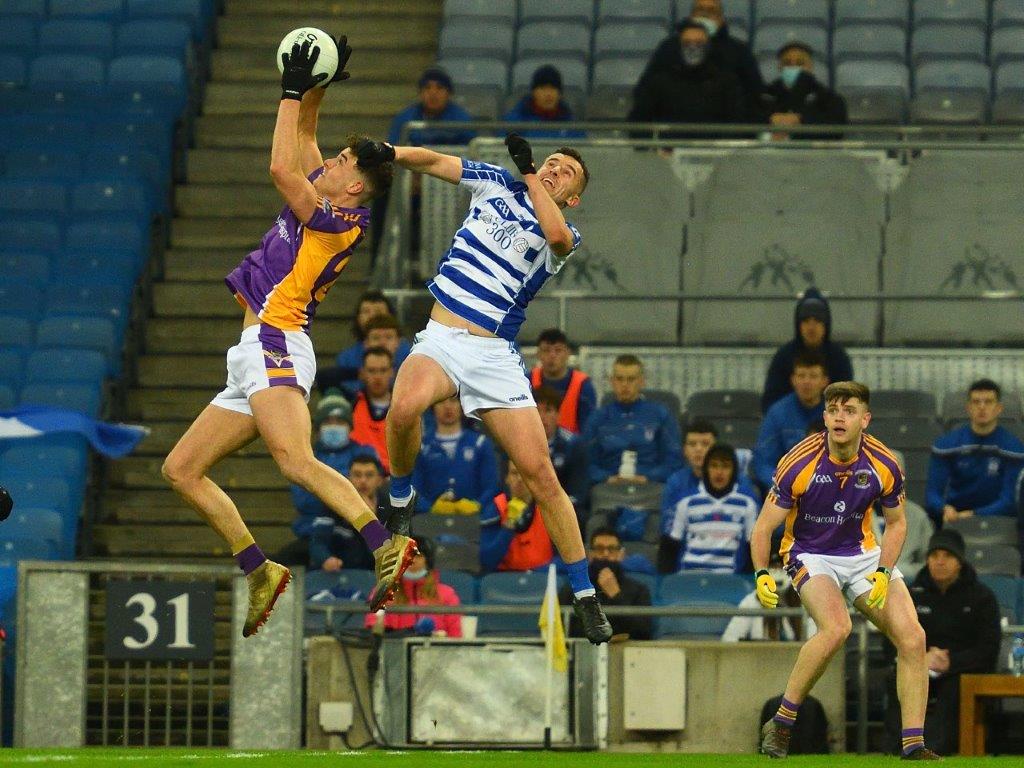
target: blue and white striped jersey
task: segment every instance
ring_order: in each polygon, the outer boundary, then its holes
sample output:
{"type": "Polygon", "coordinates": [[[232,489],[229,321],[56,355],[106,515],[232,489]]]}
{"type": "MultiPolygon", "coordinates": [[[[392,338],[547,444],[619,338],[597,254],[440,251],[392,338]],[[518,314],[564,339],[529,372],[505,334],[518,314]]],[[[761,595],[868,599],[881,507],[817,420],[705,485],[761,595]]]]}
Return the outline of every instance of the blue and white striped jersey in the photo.
{"type": "Polygon", "coordinates": [[[683,498],[676,504],[674,516],[668,536],[682,543],[678,570],[704,570],[735,573],[744,562],[745,552],[758,512],[758,506],[754,499],[738,490],[737,485],[720,499],[710,495],[702,482],[696,494],[683,498]]]}
{"type": "Polygon", "coordinates": [[[440,260],[437,275],[426,286],[438,301],[456,315],[510,341],[514,340],[525,317],[526,307],[548,278],[557,273],[579,245],[581,237],[577,229],[569,224],[573,237],[573,251],[561,259],[552,251],[544,236],[528,195],[526,185],[515,180],[511,173],[498,166],[463,159],[460,186],[471,192],[470,212],[454,237],[451,247],[440,260]]]}

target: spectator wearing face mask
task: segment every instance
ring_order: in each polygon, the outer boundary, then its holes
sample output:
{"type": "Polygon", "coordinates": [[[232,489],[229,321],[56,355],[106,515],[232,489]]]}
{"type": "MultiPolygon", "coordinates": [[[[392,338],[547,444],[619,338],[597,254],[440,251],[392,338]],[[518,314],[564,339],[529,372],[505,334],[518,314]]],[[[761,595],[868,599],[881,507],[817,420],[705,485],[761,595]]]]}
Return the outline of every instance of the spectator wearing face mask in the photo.
{"type": "Polygon", "coordinates": [[[749,540],[758,512],[757,500],[740,490],[737,480],[737,461],[734,449],[726,444],[718,443],[707,450],[703,466],[703,478],[695,494],[681,499],[676,505],[671,527],[661,540],[659,551],[659,570],[663,573],[673,573],[686,570],[697,570],[732,573],[749,570],[749,540]]]}
{"type": "MultiPolygon", "coordinates": [[[[628,118],[630,122],[662,122],[687,124],[744,122],[749,111],[736,75],[720,68],[710,57],[710,38],[707,28],[701,23],[689,19],[680,24],[678,40],[673,57],[665,57],[657,66],[649,65],[634,90],[634,104],[628,118]]],[[[665,132],[667,138],[695,137],[695,134],[665,132]]]]}
{"type": "MultiPolygon", "coordinates": [[[[847,124],[847,112],[845,100],[838,94],[817,80],[813,72],[813,55],[810,47],[800,41],[793,41],[782,47],[778,53],[780,77],[766,87],[761,94],[760,110],[763,120],[772,126],[817,125],[847,124]]],[[[822,134],[794,133],[792,139],[842,139],[840,134],[822,134]]],[[[790,138],[790,134],[784,132],[772,135],[780,139],[790,138]]]]}
{"type": "MultiPolygon", "coordinates": [[[[720,639],[727,642],[768,640],[773,641],[797,641],[810,636],[816,633],[816,626],[810,617],[784,617],[735,616],[730,620],[720,639]]],[[[799,595],[783,566],[776,547],[769,564],[769,572],[775,581],[780,599],[779,607],[796,608],[801,606],[799,595]]],[[[757,609],[762,607],[757,597],[756,591],[752,591],[740,601],[737,607],[745,609],[757,609]]]]}

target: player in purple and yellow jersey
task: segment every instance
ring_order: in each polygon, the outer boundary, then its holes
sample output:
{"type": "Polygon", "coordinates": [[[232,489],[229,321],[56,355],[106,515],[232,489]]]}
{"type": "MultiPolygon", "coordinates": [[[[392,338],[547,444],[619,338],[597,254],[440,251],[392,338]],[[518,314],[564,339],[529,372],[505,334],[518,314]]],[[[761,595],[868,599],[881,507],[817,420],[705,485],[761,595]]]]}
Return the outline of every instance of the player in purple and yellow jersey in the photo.
{"type": "MultiPolygon", "coordinates": [[[[413,539],[387,532],[347,479],[315,458],[311,446],[311,420],[307,403],[316,372],[314,351],[308,334],[317,305],[323,300],[369,228],[368,202],[389,189],[394,169],[378,143],[356,136],[337,156],[323,160],[315,138],[324,76],[311,74],[319,51],[306,43],[283,56],[282,94],[273,139],[270,174],[286,205],[260,243],[225,280],[228,288],[245,312],[240,342],[227,352],[227,386],[197,418],[164,461],[163,476],[229,545],[249,583],[249,606],[243,637],[256,632],[291,579],[288,569],[264,557],[232,501],[206,474],[221,460],[261,435],[285,477],[315,495],[360,531],[374,555],[378,580],[375,604],[385,603],[417,551],[413,539]]],[[[337,43],[341,54],[334,82],[349,78],[344,68],[351,51],[344,36],[337,43]]]]}
{"type": "Polygon", "coordinates": [[[895,457],[879,440],[864,432],[871,420],[868,388],[856,382],[836,382],[824,389],[826,432],[811,434],[779,460],[772,485],[751,536],[752,561],[756,570],[756,592],[764,608],[775,608],[779,598],[774,580],[767,569],[772,531],[785,523],[781,549],[782,559],[804,606],[816,624],[819,632],[804,643],[790,676],[777,714],[763,726],[761,751],[773,757],[786,757],[792,728],[799,707],[834,655],[842,649],[851,629],[847,599],[894,643],[897,650],[897,688],[902,714],[904,759],[939,759],[924,743],[923,733],[928,687],[924,634],[902,575],[895,567],[906,536],[904,477],[895,457]],[[879,502],[887,522],[881,542],[876,541],[871,526],[874,503],[879,502]]]}

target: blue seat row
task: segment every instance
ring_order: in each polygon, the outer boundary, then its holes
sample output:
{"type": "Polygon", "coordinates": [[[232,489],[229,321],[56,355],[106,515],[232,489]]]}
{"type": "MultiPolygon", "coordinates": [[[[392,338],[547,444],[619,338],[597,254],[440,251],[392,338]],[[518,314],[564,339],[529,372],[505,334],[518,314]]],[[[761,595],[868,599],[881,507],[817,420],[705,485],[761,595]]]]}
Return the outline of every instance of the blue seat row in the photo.
{"type": "Polygon", "coordinates": [[[4,15],[19,16],[41,21],[46,18],[61,19],[100,20],[111,22],[138,19],[163,19],[180,20],[188,23],[197,35],[205,33],[216,12],[216,0],[6,0],[2,8],[4,15]]]}
{"type": "Polygon", "coordinates": [[[0,214],[8,217],[26,214],[31,215],[44,214],[59,219],[87,214],[133,214],[143,221],[147,221],[159,207],[149,186],[142,182],[125,178],[111,178],[95,177],[91,180],[69,183],[60,181],[23,178],[13,179],[0,177],[0,214]]]}
{"type": "Polygon", "coordinates": [[[0,15],[0,51],[31,58],[41,52],[52,51],[93,56],[108,60],[116,56],[137,55],[161,55],[176,57],[186,66],[192,65],[192,29],[189,24],[178,20],[141,20],[129,21],[116,25],[104,20],[86,20],[59,18],[38,23],[31,17],[9,17],[0,15]]]}
{"type": "Polygon", "coordinates": [[[20,250],[0,250],[0,282],[17,280],[28,286],[41,289],[48,285],[63,283],[71,274],[79,287],[112,287],[120,289],[124,296],[136,280],[144,258],[142,254],[127,250],[109,248],[82,252],[60,250],[54,253],[20,250]]]}

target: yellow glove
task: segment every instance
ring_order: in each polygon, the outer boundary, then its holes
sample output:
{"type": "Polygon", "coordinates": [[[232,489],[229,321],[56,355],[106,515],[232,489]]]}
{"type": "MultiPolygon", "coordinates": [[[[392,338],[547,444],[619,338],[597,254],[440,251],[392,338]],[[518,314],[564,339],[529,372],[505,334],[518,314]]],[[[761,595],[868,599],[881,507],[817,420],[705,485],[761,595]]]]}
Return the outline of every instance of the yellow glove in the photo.
{"type": "Polygon", "coordinates": [[[755,573],[756,581],[756,593],[759,600],[764,608],[774,608],[778,606],[779,597],[775,580],[767,570],[761,569],[755,573]]]}
{"type": "Polygon", "coordinates": [[[511,525],[515,525],[523,515],[530,505],[527,502],[519,498],[513,497],[508,502],[506,512],[506,516],[507,520],[511,525]]]}
{"type": "Polygon", "coordinates": [[[464,498],[453,502],[455,514],[471,515],[480,512],[481,506],[479,502],[472,499],[464,498]]]}
{"type": "Polygon", "coordinates": [[[456,506],[457,502],[443,496],[437,499],[432,506],[430,512],[436,514],[445,514],[449,515],[459,513],[456,506]]]}
{"type": "Polygon", "coordinates": [[[867,577],[867,580],[872,583],[872,588],[866,602],[867,606],[872,608],[883,609],[886,601],[887,593],[891,575],[890,569],[879,566],[875,572],[867,577]]]}

